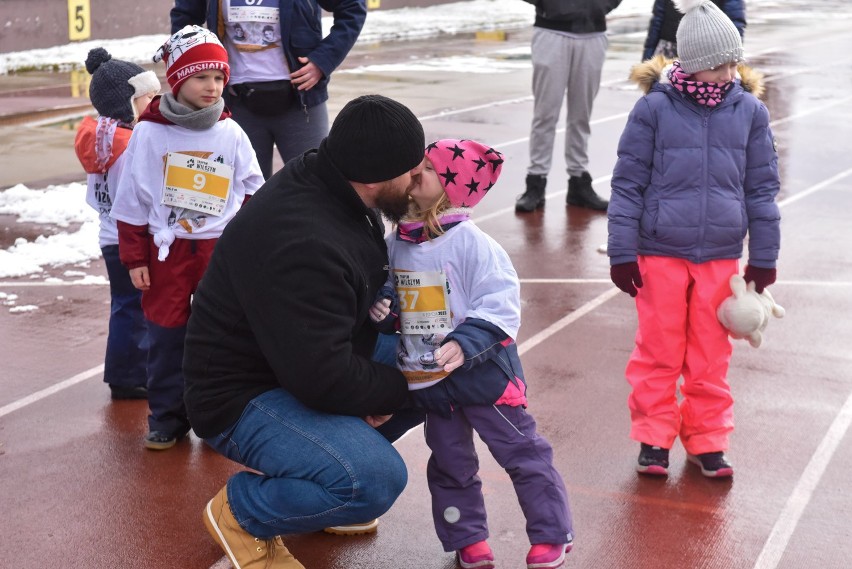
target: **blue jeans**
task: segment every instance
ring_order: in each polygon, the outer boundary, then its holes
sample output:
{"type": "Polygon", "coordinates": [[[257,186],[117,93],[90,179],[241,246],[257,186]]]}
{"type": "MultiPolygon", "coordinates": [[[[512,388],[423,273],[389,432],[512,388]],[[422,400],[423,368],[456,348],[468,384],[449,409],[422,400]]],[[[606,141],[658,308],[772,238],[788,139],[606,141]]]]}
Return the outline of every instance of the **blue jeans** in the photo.
{"type": "Polygon", "coordinates": [[[283,389],[277,388],[261,394],[249,403],[238,421],[224,433],[204,440],[224,456],[258,472],[239,472],[227,482],[227,493],[231,511],[242,528],[254,537],[268,539],[281,534],[312,532],[333,526],[364,522],[380,516],[390,508],[407,484],[407,470],[401,457],[389,441],[361,418],[327,414],[308,408],[283,389]]]}

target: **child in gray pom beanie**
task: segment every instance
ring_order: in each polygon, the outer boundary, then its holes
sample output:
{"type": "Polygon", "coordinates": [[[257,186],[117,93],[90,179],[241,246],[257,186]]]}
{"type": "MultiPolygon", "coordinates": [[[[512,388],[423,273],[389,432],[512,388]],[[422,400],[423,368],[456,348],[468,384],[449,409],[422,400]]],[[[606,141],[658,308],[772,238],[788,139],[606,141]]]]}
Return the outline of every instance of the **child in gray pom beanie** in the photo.
{"type": "Polygon", "coordinates": [[[116,222],[109,217],[116,194],[117,181],[126,161],[124,153],[129,141],[133,124],[160,89],[160,82],[153,71],[147,71],[135,63],[114,59],[104,48],[96,48],[89,51],[85,64],[87,69],[92,76],[89,91],[90,100],[98,113],[97,117],[86,116],[78,128],[75,140],[75,152],[87,175],[87,203],[98,212],[100,220],[99,239],[110,282],[111,307],[108,329],[104,374],[104,381],[110,386],[112,399],[141,399],[147,397],[147,381],[146,370],[147,351],[146,329],[141,307],[141,293],[133,287],[128,272],[121,264],[118,257],[118,235],[116,222]]]}
{"type": "Polygon", "coordinates": [[[734,470],[725,455],[733,427],[733,397],[726,377],[733,349],[726,330],[715,316],[718,306],[730,293],[729,280],[738,270],[746,235],[749,239],[745,280],[754,282],[759,292],[774,282],[780,243],[780,214],[775,200],[780,188],[776,149],[766,106],[757,98],[762,94],[761,76],[745,66],[741,37],[732,21],[711,0],[674,0],[684,14],[677,32],[678,59],[671,62],[659,55],[633,68],[631,77],[645,92],[630,114],[618,146],[618,159],[612,177],[612,198],[608,210],[611,277],[616,286],[636,299],[638,322],[635,347],[624,372],[630,385],[631,438],[641,443],[636,471],[650,475],[667,475],[670,449],[679,437],[691,461],[708,477],[731,477],[734,470]],[[683,376],[682,403],[676,397],[678,381],[683,376]]]}

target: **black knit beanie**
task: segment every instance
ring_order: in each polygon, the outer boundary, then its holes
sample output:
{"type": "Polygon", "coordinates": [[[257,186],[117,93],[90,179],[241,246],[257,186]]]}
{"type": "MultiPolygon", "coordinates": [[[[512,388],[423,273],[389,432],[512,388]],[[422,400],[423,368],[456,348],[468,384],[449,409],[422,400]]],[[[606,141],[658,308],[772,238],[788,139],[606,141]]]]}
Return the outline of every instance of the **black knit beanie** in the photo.
{"type": "Polygon", "coordinates": [[[425,138],[422,126],[410,109],[395,100],[379,95],[365,95],[352,100],[343,107],[333,122],[326,140],[325,147],[330,158],[347,180],[363,183],[372,183],[392,180],[419,165],[424,157],[425,138]]]}

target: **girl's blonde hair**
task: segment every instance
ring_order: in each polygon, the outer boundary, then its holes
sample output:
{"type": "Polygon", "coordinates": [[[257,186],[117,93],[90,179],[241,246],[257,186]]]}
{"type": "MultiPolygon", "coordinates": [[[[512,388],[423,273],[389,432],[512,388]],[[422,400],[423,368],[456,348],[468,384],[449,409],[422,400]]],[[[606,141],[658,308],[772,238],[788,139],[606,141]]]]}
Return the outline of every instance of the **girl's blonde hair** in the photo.
{"type": "Polygon", "coordinates": [[[407,220],[424,223],[424,234],[428,240],[441,236],[444,233],[439,220],[440,215],[452,207],[445,191],[438,200],[429,208],[422,210],[418,209],[415,203],[412,201],[410,210],[407,216],[407,220]]]}

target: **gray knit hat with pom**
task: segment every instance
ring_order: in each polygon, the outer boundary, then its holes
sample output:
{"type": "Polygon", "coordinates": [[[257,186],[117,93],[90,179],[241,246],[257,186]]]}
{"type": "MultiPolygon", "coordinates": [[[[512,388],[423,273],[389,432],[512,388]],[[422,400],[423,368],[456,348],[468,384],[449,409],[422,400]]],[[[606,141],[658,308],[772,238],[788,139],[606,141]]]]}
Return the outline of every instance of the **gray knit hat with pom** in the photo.
{"type": "Polygon", "coordinates": [[[89,97],[94,107],[101,116],[109,117],[129,124],[134,121],[135,115],[132,100],[150,92],[159,92],[161,85],[154,71],[147,71],[135,63],[114,59],[104,48],[95,48],[89,51],[85,64],[87,70],[92,76],[89,88],[89,97]]]}
{"type": "Polygon", "coordinates": [[[700,71],[714,69],[724,64],[744,61],[743,49],[741,37],[733,22],[710,0],[674,0],[675,7],[684,14],[677,30],[676,37],[678,57],[683,71],[690,74],[700,71]]]}

